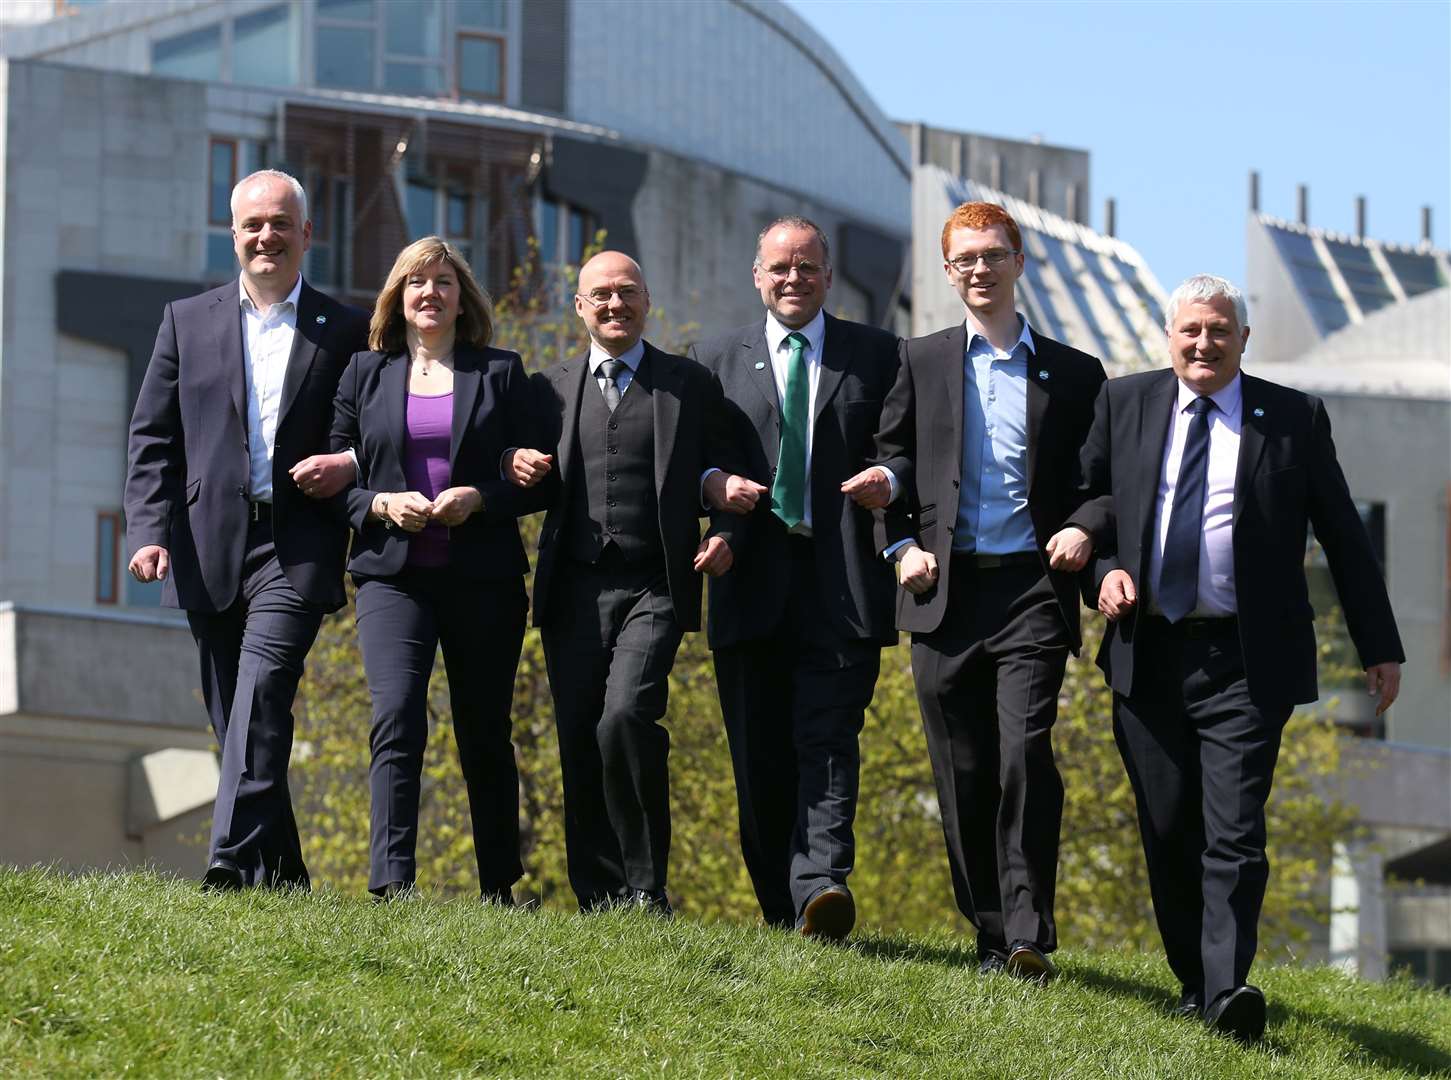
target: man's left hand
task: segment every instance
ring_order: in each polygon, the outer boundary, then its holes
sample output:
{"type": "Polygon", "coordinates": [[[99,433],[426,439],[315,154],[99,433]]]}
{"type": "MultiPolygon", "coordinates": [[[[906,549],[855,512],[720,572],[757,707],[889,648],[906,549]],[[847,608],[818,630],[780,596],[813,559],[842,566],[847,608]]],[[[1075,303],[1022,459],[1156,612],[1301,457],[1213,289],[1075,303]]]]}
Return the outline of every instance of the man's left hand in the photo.
{"type": "Polygon", "coordinates": [[[1061,571],[1076,572],[1084,568],[1093,550],[1093,542],[1091,536],[1083,530],[1075,526],[1068,526],[1055,533],[1048,542],[1045,549],[1048,556],[1050,568],[1061,571]]]}
{"type": "Polygon", "coordinates": [[[1367,668],[1365,673],[1367,691],[1372,697],[1379,693],[1379,700],[1375,712],[1376,717],[1384,714],[1398,697],[1401,678],[1401,665],[1397,662],[1384,662],[1367,668]]]}
{"type": "Polygon", "coordinates": [[[468,486],[460,486],[444,490],[433,501],[433,507],[429,517],[450,528],[459,525],[473,513],[481,509],[483,505],[482,495],[476,488],[468,486]]]}
{"type": "Polygon", "coordinates": [[[357,471],[352,457],[346,453],[312,455],[300,461],[289,470],[290,477],[307,496],[318,499],[329,498],[341,491],[356,479],[357,471]]]}
{"type": "Polygon", "coordinates": [[[733,554],[728,543],[719,535],[706,537],[698,549],[693,562],[693,570],[715,577],[721,576],[731,568],[733,561],[733,554]]]}
{"type": "Polygon", "coordinates": [[[872,510],[885,508],[891,500],[891,484],[884,469],[874,466],[857,474],[841,484],[840,490],[851,498],[859,506],[865,509],[872,510]]]}

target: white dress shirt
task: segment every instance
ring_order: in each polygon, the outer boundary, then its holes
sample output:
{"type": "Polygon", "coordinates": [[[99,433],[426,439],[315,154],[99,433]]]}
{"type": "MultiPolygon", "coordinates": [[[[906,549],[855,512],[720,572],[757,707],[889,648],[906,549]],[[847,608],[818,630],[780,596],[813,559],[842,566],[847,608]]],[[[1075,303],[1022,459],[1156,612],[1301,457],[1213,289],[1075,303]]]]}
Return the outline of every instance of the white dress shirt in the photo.
{"type": "Polygon", "coordinates": [[[603,396],[606,380],[600,368],[603,363],[612,359],[620,360],[626,366],[616,374],[615,381],[622,397],[632,382],[644,355],[644,344],[642,339],[619,357],[614,357],[592,340],[588,360],[590,371],[603,396]]]}
{"type": "Polygon", "coordinates": [[[273,304],[262,315],[248,294],[244,280],[239,280],[239,299],[242,321],[247,399],[248,450],[250,465],[250,497],[252,501],[271,502],[273,497],[273,456],[283,385],[294,342],[297,323],[297,305],[303,279],[300,275],[286,299],[273,304]]]}
{"type": "Polygon", "coordinates": [[[807,429],[805,435],[805,485],[802,522],[792,531],[804,535],[810,535],[812,524],[812,486],[810,482],[816,400],[821,368],[825,326],[824,315],[820,312],[805,326],[795,331],[783,325],[768,311],[765,322],[765,335],[778,395],[778,404],[784,409],[787,376],[791,357],[791,347],[786,338],[792,333],[801,333],[808,342],[802,354],[808,380],[807,429]]]}
{"type": "MultiPolygon", "coordinates": [[[[1237,373],[1230,383],[1210,396],[1215,405],[1209,411],[1209,457],[1198,569],[1197,604],[1191,615],[1198,618],[1236,615],[1232,538],[1234,494],[1242,427],[1242,380],[1237,373]]],[[[1159,614],[1157,599],[1174,492],[1193,415],[1188,410],[1197,396],[1196,392],[1181,382],[1162,458],[1150,567],[1150,609],[1159,614]]]]}

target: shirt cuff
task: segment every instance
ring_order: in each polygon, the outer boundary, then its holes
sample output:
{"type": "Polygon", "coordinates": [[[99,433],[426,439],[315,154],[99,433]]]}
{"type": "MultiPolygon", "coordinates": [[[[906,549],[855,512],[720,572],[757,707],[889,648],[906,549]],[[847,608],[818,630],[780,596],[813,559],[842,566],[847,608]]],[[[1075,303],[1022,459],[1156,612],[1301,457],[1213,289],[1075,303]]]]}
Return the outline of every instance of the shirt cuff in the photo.
{"type": "Polygon", "coordinates": [[[499,460],[499,471],[501,479],[512,482],[507,472],[507,464],[511,455],[519,449],[518,447],[510,447],[503,452],[499,460]]]}
{"type": "Polygon", "coordinates": [[[360,469],[358,464],[358,460],[356,452],[354,448],[350,447],[343,452],[351,459],[355,473],[355,482],[360,476],[360,469]]]}
{"type": "Polygon", "coordinates": [[[704,491],[704,485],[707,479],[714,473],[723,471],[715,467],[711,467],[704,471],[701,476],[699,486],[699,498],[702,508],[709,510],[713,509],[706,499],[704,491]]]}
{"type": "Polygon", "coordinates": [[[882,558],[887,561],[895,561],[895,556],[898,551],[909,545],[916,545],[917,541],[910,538],[896,542],[885,549],[882,554],[882,558]]]}
{"type": "Polygon", "coordinates": [[[889,505],[897,499],[899,492],[899,484],[897,479],[891,469],[882,465],[873,466],[880,470],[886,477],[888,481],[890,490],[888,501],[889,505]]]}

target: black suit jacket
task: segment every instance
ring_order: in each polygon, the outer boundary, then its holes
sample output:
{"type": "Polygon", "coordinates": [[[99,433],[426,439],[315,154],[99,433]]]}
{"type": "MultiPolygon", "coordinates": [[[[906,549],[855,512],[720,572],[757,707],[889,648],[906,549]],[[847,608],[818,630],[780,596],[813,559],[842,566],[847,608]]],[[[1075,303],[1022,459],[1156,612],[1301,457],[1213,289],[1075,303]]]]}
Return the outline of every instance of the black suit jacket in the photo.
{"type": "MultiPolygon", "coordinates": [[[[810,476],[812,522],[819,592],[828,606],[822,613],[841,638],[891,645],[897,641],[890,611],[895,580],[891,568],[877,558],[874,517],[841,493],[840,485],[867,465],[884,399],[897,370],[897,338],[887,331],[826,316],[820,372],[813,417],[810,476]]],[[[787,596],[790,562],[785,531],[771,513],[769,491],[737,527],[736,565],[730,574],[710,582],[709,643],[714,649],[770,635],[781,618],[787,596]]],[[[763,319],[700,343],[690,353],[712,372],[722,387],[735,441],[745,452],[744,474],[769,488],[775,475],[781,439],[780,406],[763,319]]]]}
{"type": "MultiPolygon", "coordinates": [[[[947,601],[953,539],[958,513],[963,447],[966,329],[961,323],[936,333],[903,342],[901,371],[884,407],[876,460],[899,476],[913,477],[885,513],[887,545],[909,537],[936,557],[940,573],[936,587],[918,596],[899,589],[896,620],[902,629],[919,633],[935,631],[942,622],[947,601]]],[[[1094,399],[1106,376],[1099,360],[1032,331],[1034,350],[1027,364],[1027,451],[1028,501],[1039,558],[1052,583],[1075,653],[1080,644],[1079,583],[1077,576],[1047,569],[1046,542],[1076,510],[1083,526],[1100,538],[1109,522],[1103,504],[1079,509],[1084,499],[1078,492],[1078,454],[1092,422],[1094,399]]]]}
{"type": "MultiPolygon", "coordinates": [[[[700,365],[684,357],[665,353],[645,342],[645,361],[636,377],[651,389],[654,419],[654,469],[660,537],[665,556],[667,578],[676,621],[685,630],[699,629],[701,609],[701,576],[692,566],[700,542],[701,476],[711,466],[737,473],[741,470],[728,440],[719,388],[700,365]]],[[[553,499],[542,528],[533,591],[533,625],[544,626],[550,617],[550,600],[558,558],[568,558],[563,539],[569,507],[568,485],[577,481],[584,464],[576,458],[578,419],[582,392],[600,393],[584,353],[535,375],[536,407],[543,423],[541,449],[555,454],[555,468],[545,483],[553,499]]],[[[721,535],[735,549],[732,515],[714,511],[708,535],[721,535]]]]}
{"type": "MultiPolygon", "coordinates": [[[[518,354],[501,350],[460,345],[455,348],[449,486],[476,486],[484,498],[484,508],[448,531],[450,567],[471,578],[500,579],[526,574],[529,566],[517,528],[517,516],[546,508],[550,493],[541,485],[523,490],[501,477],[501,457],[508,448],[535,446],[539,438],[530,386],[518,354]]],[[[363,577],[396,575],[405,566],[409,536],[388,521],[368,520],[369,509],[377,493],[409,490],[403,467],[409,361],[407,353],[360,352],[353,357],[338,385],[331,438],[333,451],[353,447],[359,458],[359,482],[346,493],[346,513],[355,533],[348,570],[363,577]]]]}
{"type": "MultiPolygon", "coordinates": [[[[237,598],[248,529],[249,463],[244,347],[237,279],[217,289],[167,305],[131,420],[124,501],[129,549],[158,544],[168,550],[172,568],[163,585],[163,604],[199,612],[223,612],[237,598]]],[[[327,451],[333,396],[348,358],[366,344],[368,313],[334,301],[303,282],[297,304],[297,328],[282,390],[273,461],[273,534],[277,557],[288,580],[305,601],[331,611],[344,604],[342,572],[347,531],[327,504],[305,497],[287,473],[298,460],[327,451]]]]}
{"type": "MultiPolygon", "coordinates": [[[[1319,398],[1244,374],[1242,378],[1243,422],[1235,484],[1232,542],[1238,624],[1250,697],[1256,702],[1283,706],[1317,699],[1315,638],[1304,570],[1307,525],[1311,525],[1326,554],[1353,641],[1365,666],[1405,659],[1385,586],[1369,539],[1339,467],[1324,406],[1319,398]]],[[[1126,376],[1108,383],[1100,394],[1090,435],[1081,452],[1085,495],[1111,495],[1116,523],[1111,549],[1093,562],[1096,582],[1118,567],[1130,573],[1139,594],[1136,611],[1109,626],[1098,659],[1116,693],[1133,693],[1139,615],[1149,607],[1148,580],[1159,476],[1179,382],[1171,369],[1126,376]]]]}

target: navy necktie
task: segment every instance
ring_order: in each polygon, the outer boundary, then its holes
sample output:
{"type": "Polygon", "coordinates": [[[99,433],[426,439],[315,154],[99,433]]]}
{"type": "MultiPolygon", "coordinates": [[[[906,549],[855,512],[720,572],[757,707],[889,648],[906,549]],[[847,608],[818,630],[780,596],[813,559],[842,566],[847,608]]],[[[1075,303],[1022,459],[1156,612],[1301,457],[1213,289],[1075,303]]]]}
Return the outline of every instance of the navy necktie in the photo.
{"type": "Polygon", "coordinates": [[[1210,437],[1208,413],[1215,403],[1208,397],[1198,397],[1189,407],[1193,414],[1180,465],[1163,552],[1159,589],[1159,606],[1165,617],[1174,624],[1193,611],[1197,603],[1199,558],[1203,532],[1203,513],[1206,495],[1210,437]]]}

